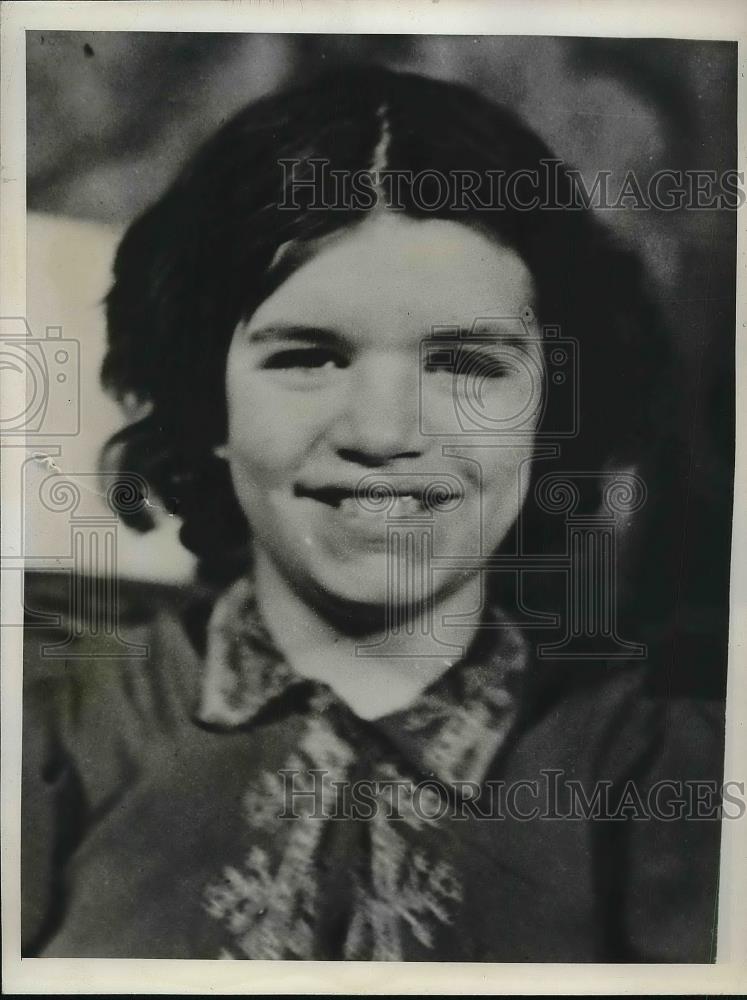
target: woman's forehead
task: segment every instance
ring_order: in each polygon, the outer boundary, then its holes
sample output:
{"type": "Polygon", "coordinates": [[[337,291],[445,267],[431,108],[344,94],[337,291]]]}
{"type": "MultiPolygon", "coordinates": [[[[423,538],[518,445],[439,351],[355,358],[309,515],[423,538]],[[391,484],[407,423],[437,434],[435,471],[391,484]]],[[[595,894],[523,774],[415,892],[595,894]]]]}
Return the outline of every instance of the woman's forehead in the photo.
{"type": "Polygon", "coordinates": [[[255,312],[248,324],[251,329],[272,319],[287,322],[325,322],[363,328],[391,322],[420,329],[424,324],[469,325],[480,316],[519,317],[534,306],[534,285],[530,271],[516,251],[459,222],[440,219],[417,220],[391,213],[381,213],[353,226],[343,228],[312,241],[288,241],[279,248],[272,263],[285,276],[255,312]]]}

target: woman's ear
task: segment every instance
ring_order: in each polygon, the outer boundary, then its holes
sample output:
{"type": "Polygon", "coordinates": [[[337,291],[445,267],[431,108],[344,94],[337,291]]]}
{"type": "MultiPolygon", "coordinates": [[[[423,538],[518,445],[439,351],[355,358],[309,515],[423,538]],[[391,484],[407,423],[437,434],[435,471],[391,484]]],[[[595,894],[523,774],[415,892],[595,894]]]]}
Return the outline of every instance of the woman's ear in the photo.
{"type": "Polygon", "coordinates": [[[214,456],[220,459],[224,460],[228,460],[228,447],[227,443],[225,443],[214,446],[212,450],[214,456]]]}

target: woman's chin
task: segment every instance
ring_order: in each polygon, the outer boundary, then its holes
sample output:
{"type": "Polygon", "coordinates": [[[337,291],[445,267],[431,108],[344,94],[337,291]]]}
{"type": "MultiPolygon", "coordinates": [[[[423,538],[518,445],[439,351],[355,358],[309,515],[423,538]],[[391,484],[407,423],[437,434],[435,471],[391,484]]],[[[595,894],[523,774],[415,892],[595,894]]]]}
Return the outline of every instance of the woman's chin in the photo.
{"type": "Polygon", "coordinates": [[[311,581],[312,587],[320,600],[326,604],[337,606],[349,613],[357,612],[366,616],[383,614],[395,599],[387,582],[386,575],[360,575],[347,572],[334,578],[316,577],[311,581]]]}
{"type": "Polygon", "coordinates": [[[407,616],[407,609],[422,610],[423,604],[432,596],[430,592],[412,586],[415,579],[419,583],[422,578],[419,572],[403,574],[402,567],[394,567],[385,555],[381,557],[371,556],[363,560],[328,568],[323,572],[309,573],[304,589],[309,600],[330,616],[350,620],[355,619],[380,627],[389,620],[391,611],[398,617],[407,616]]]}

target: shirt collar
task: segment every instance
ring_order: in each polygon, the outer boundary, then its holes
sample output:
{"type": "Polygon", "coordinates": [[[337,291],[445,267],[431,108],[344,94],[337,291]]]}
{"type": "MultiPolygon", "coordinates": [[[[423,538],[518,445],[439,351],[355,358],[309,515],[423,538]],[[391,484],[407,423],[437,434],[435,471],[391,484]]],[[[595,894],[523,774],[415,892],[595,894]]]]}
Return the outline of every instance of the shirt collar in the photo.
{"type": "MultiPolygon", "coordinates": [[[[481,781],[516,723],[521,690],[528,659],[526,642],[519,630],[494,609],[482,626],[495,631],[495,642],[479,642],[405,708],[365,723],[385,737],[421,774],[449,784],[481,781]]],[[[208,627],[206,659],[197,718],[202,722],[222,729],[233,729],[251,722],[263,710],[297,685],[313,686],[318,704],[333,704],[344,713],[354,714],[326,685],[303,678],[287,663],[261,618],[251,582],[244,577],[233,584],[216,602],[208,627]]]]}

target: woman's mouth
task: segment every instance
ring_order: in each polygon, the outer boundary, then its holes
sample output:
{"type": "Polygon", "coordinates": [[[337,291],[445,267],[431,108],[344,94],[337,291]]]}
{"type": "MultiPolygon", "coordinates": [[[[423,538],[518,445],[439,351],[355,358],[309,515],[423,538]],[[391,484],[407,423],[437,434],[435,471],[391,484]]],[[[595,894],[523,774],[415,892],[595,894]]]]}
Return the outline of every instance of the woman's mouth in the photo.
{"type": "Polygon", "coordinates": [[[400,517],[425,516],[430,517],[435,513],[453,509],[461,504],[464,494],[443,478],[428,484],[405,487],[393,484],[380,477],[367,477],[355,485],[331,485],[316,487],[296,485],[294,492],[296,496],[309,498],[337,511],[349,518],[383,515],[393,519],[400,517]]]}

